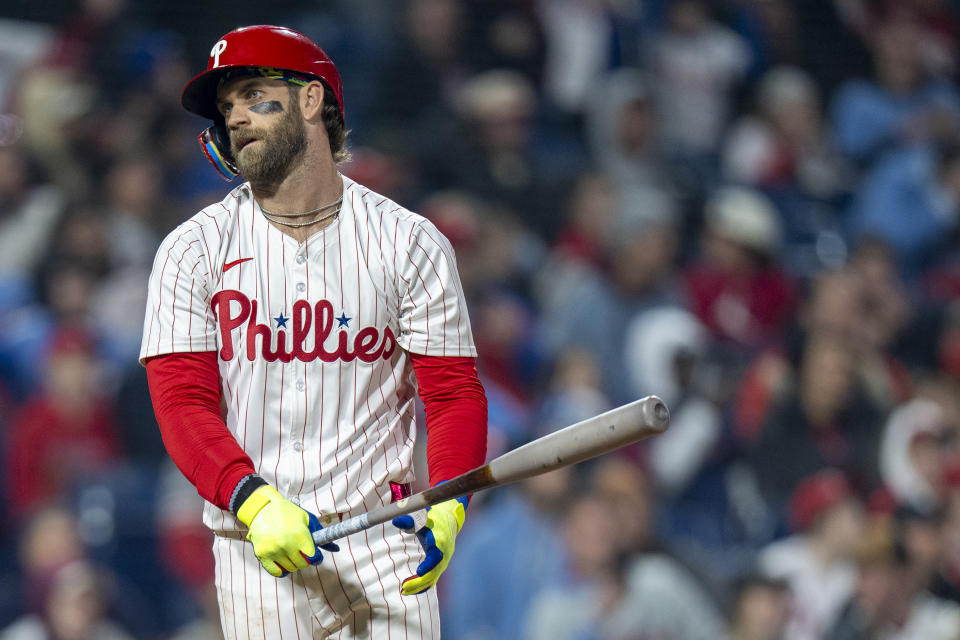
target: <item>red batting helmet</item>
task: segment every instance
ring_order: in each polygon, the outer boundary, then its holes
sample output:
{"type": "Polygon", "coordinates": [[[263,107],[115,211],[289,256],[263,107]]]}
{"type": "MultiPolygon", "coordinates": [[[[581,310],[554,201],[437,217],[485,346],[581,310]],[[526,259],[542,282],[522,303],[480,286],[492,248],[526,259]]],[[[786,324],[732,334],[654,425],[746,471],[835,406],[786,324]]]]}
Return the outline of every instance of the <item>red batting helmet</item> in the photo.
{"type": "Polygon", "coordinates": [[[212,48],[206,70],[195,77],[184,88],[181,98],[182,105],[189,111],[214,120],[221,117],[216,108],[216,93],[220,79],[229,71],[247,67],[266,67],[287,70],[321,79],[328,85],[334,95],[342,118],[344,114],[341,78],[333,62],[321,48],[303,34],[288,28],[269,25],[255,25],[239,28],[224,35],[212,48]]]}

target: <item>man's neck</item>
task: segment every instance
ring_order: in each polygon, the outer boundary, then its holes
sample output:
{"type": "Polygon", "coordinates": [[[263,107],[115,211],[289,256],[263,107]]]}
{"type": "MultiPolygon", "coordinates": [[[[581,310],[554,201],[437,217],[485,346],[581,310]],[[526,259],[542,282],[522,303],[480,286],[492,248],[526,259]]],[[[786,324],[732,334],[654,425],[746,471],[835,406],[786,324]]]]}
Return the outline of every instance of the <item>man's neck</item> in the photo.
{"type": "MultiPolygon", "coordinates": [[[[262,209],[275,214],[289,214],[314,211],[320,207],[334,202],[342,196],[343,183],[335,164],[331,161],[318,165],[314,163],[305,162],[293,170],[280,184],[262,185],[251,184],[255,198],[262,209]]],[[[301,243],[314,234],[333,223],[337,216],[328,214],[338,210],[332,208],[299,217],[277,216],[284,222],[299,224],[319,218],[318,222],[301,227],[290,227],[268,220],[276,228],[301,243]]]]}

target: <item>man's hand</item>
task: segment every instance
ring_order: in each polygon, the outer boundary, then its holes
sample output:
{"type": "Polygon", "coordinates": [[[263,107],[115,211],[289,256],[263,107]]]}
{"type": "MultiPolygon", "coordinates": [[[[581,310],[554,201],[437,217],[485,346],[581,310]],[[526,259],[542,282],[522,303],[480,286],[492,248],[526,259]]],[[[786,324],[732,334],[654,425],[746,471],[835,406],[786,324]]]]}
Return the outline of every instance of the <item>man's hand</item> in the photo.
{"type": "MultiPolygon", "coordinates": [[[[266,571],[278,578],[289,573],[322,562],[322,554],[313,541],[312,532],[322,528],[316,516],[295,505],[281,495],[272,486],[264,485],[255,490],[237,510],[237,516],[249,529],[247,538],[253,545],[255,554],[266,571]]],[[[330,551],[338,551],[339,547],[332,542],[321,548],[330,551]]]]}
{"type": "MultiPolygon", "coordinates": [[[[426,523],[415,532],[426,555],[425,560],[418,566],[416,575],[409,577],[403,581],[400,592],[404,595],[413,595],[421,593],[433,587],[449,563],[455,549],[455,539],[464,522],[467,497],[456,498],[427,508],[426,523]]],[[[413,516],[406,515],[393,519],[393,525],[409,532],[413,531],[415,524],[413,516]]]]}

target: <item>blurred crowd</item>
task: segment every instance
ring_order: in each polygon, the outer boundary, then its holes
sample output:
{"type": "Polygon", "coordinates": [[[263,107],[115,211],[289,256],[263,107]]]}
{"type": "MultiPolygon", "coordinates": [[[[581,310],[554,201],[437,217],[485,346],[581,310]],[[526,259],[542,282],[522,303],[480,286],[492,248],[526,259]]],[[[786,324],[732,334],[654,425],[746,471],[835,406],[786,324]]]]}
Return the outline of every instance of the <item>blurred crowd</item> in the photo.
{"type": "Polygon", "coordinates": [[[454,561],[439,586],[446,639],[936,640],[960,638],[960,9],[954,0],[359,0],[202,3],[117,0],[44,0],[0,10],[0,638],[6,640],[218,639],[210,534],[200,524],[200,499],[165,456],[138,356],[148,271],[159,242],[173,227],[230,190],[200,154],[194,138],[208,124],[181,109],[178,94],[220,35],[244,23],[275,23],[298,28],[323,46],[341,69],[352,154],[342,172],[432,220],[454,245],[480,356],[477,364],[489,398],[489,456],[646,394],[662,396],[673,414],[669,431],[618,453],[473,498],[454,561]]]}

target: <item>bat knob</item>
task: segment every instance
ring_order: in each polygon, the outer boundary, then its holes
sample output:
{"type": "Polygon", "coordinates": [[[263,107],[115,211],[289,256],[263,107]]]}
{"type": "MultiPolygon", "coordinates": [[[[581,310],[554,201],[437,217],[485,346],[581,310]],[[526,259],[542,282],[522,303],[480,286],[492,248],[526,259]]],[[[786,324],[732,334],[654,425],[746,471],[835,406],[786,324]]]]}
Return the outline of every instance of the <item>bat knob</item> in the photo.
{"type": "Polygon", "coordinates": [[[645,405],[650,425],[664,432],[668,428],[670,419],[670,413],[668,408],[664,402],[657,396],[649,396],[645,405]]]}
{"type": "Polygon", "coordinates": [[[659,402],[655,405],[654,410],[655,414],[658,420],[665,422],[669,422],[669,411],[664,403],[659,402]]]}

